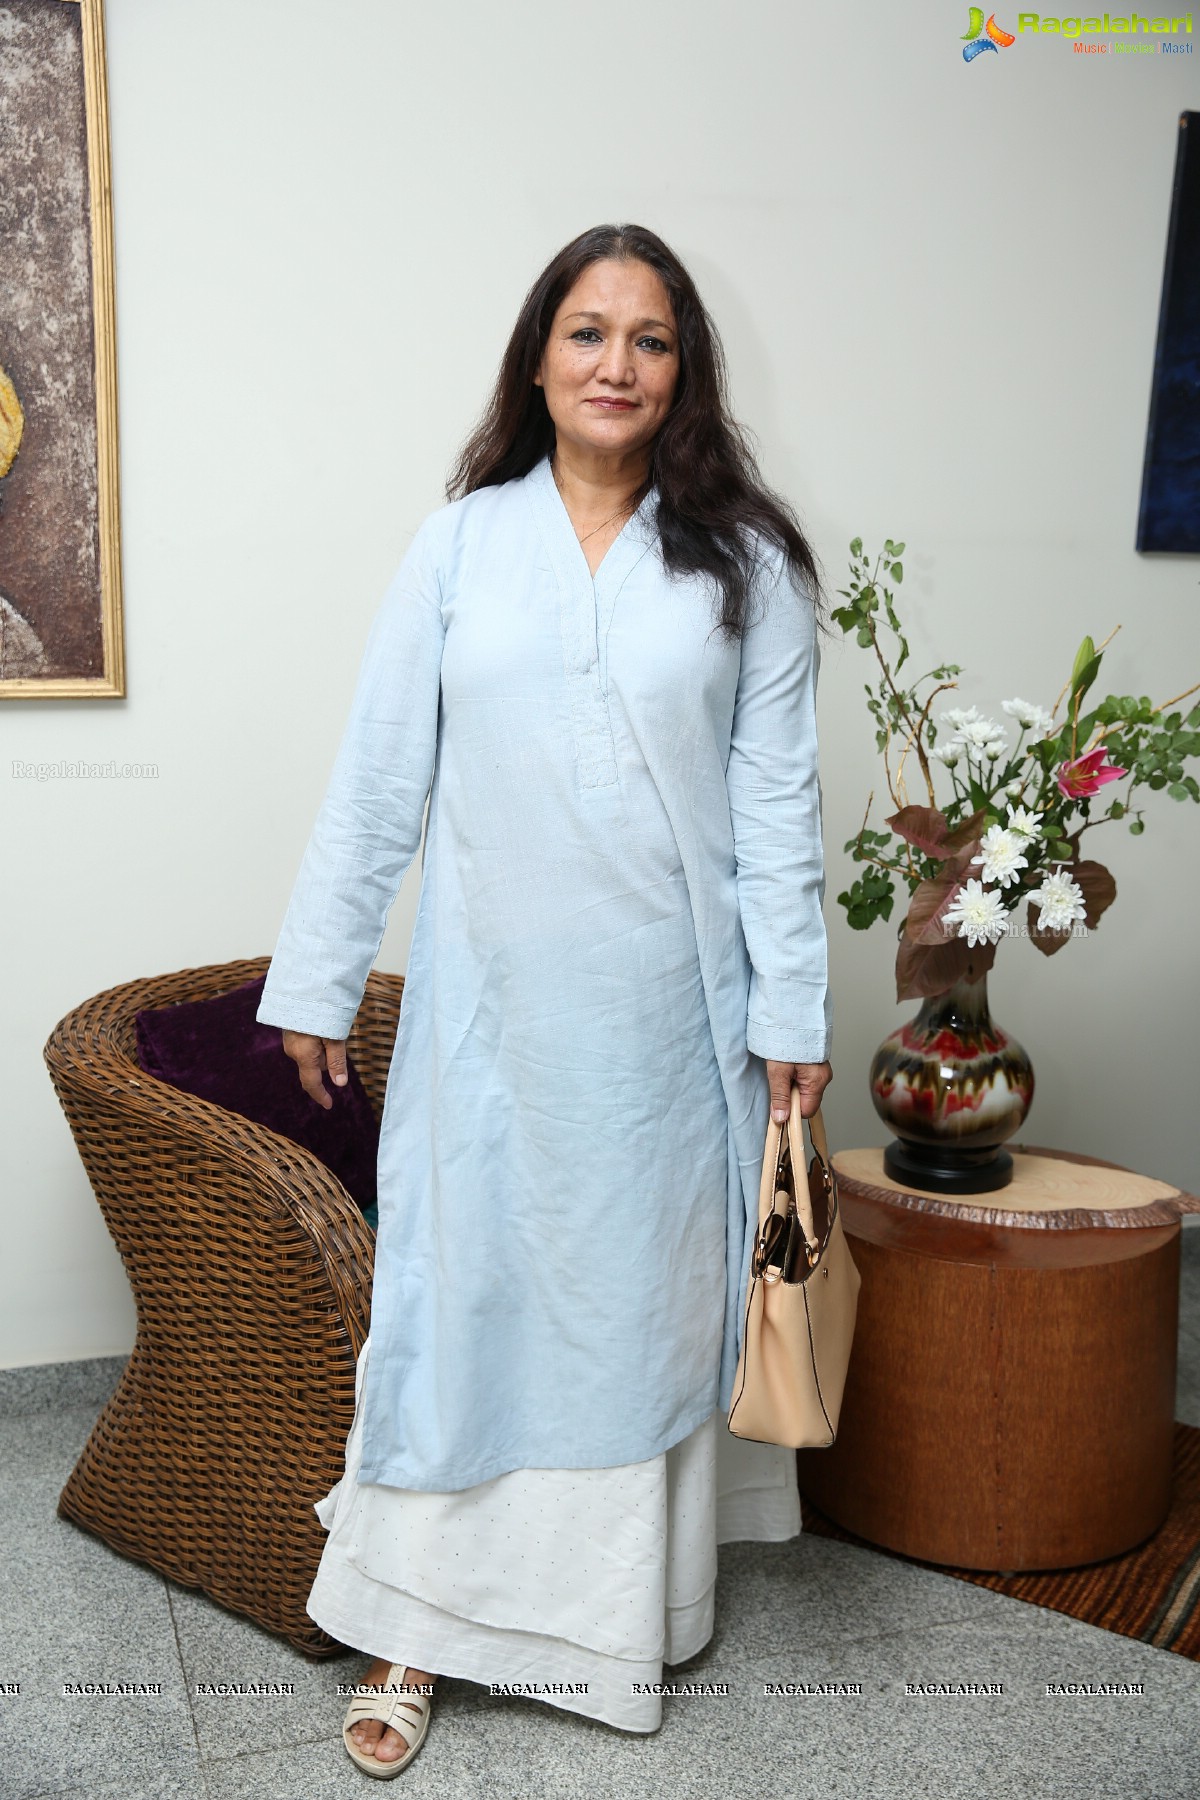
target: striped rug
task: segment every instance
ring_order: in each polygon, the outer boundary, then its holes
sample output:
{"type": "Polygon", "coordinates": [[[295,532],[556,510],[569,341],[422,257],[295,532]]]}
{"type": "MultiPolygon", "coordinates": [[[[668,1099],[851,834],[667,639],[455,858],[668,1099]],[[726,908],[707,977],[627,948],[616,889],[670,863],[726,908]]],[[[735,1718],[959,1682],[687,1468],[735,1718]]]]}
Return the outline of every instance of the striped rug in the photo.
{"type": "MultiPolygon", "coordinates": [[[[1200,1661],[1200,1429],[1175,1423],[1174,1484],[1171,1509],[1158,1533],[1127,1554],[1073,1570],[1002,1575],[929,1564],[940,1572],[1067,1615],[1096,1626],[1200,1661]]],[[[803,1500],[803,1529],[861,1545],[864,1541],[834,1524],[803,1500]]]]}

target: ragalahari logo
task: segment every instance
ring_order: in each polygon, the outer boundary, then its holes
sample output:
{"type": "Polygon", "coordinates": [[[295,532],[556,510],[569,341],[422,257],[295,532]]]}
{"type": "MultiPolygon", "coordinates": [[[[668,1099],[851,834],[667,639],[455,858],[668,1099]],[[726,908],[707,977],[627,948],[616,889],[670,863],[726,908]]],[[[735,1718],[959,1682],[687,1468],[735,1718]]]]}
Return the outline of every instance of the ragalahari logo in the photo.
{"type": "Polygon", "coordinates": [[[1015,37],[998,26],[994,14],[988,17],[985,26],[983,8],[972,5],[969,10],[969,29],[963,38],[963,60],[969,63],[982,52],[1011,47],[1015,41],[1015,37]]]}

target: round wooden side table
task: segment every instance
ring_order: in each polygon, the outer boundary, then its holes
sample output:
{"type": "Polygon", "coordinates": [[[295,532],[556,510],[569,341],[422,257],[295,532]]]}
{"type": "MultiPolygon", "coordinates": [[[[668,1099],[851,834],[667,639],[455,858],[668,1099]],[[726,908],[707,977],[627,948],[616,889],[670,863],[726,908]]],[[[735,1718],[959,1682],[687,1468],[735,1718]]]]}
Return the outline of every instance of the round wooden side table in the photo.
{"type": "Polygon", "coordinates": [[[1154,1533],[1169,1507],[1176,1368],[1181,1213],[1200,1211],[1200,1201],[1167,1184],[1093,1157],[1013,1144],[1014,1179],[994,1196],[955,1197],[903,1188],[884,1173],[882,1149],[845,1150],[834,1155],[844,1229],[862,1278],[855,1335],[835,1445],[797,1452],[800,1490],[835,1523],[873,1543],[925,1561],[993,1572],[1068,1568],[1122,1553],[1154,1533]]]}

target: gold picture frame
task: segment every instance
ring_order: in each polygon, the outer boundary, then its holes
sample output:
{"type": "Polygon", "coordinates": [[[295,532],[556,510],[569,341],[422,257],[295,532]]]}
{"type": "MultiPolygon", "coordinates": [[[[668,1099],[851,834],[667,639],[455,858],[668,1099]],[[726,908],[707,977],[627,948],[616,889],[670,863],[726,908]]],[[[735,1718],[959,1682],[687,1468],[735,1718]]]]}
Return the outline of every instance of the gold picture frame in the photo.
{"type": "Polygon", "coordinates": [[[0,42],[7,67],[0,81],[0,129],[6,149],[0,164],[0,206],[17,237],[29,233],[0,270],[0,699],[125,697],[125,669],[121,565],[112,197],[103,0],[0,0],[0,42]],[[30,187],[45,206],[27,204],[30,187]],[[83,293],[85,269],[90,287],[90,308],[83,293]]]}

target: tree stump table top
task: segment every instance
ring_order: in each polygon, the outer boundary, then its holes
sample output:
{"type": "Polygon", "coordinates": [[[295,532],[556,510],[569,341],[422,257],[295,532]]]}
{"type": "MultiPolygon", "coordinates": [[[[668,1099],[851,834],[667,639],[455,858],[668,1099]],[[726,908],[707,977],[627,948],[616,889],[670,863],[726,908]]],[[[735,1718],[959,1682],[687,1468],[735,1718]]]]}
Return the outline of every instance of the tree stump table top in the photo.
{"type": "Polygon", "coordinates": [[[1017,1144],[1009,1146],[1014,1165],[1011,1183],[989,1195],[956,1196],[899,1184],[884,1172],[882,1147],[840,1150],[831,1157],[842,1189],[858,1198],[936,1218],[1018,1229],[1065,1230],[1173,1225],[1184,1213],[1200,1213],[1200,1200],[1171,1184],[1104,1160],[1063,1150],[1017,1144]]]}

